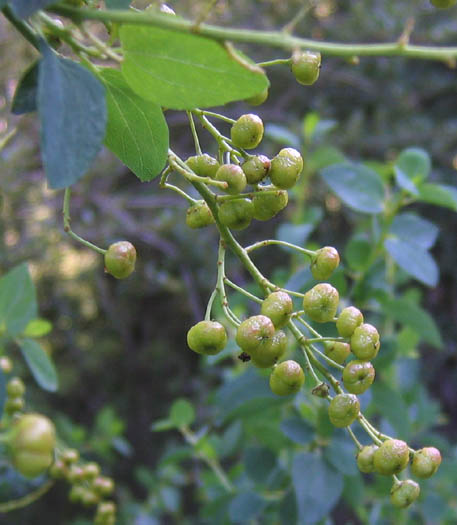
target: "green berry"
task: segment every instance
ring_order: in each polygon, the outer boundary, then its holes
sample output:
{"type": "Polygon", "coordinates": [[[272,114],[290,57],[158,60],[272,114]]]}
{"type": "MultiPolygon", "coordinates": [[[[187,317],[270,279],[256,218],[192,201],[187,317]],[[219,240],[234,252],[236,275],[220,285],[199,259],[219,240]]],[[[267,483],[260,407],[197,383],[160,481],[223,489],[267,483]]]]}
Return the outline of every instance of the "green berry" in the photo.
{"type": "Polygon", "coordinates": [[[254,218],[258,220],[265,221],[269,220],[278,214],[283,209],[288,205],[288,194],[286,190],[279,190],[272,193],[269,191],[259,191],[255,193],[252,201],[254,208],[254,218]]]}
{"type": "Polygon", "coordinates": [[[360,360],[369,361],[373,359],[377,356],[380,346],[379,334],[375,327],[368,323],[364,323],[357,327],[352,334],[350,343],[351,349],[355,356],[360,360]]]}
{"type": "Polygon", "coordinates": [[[283,189],[289,189],[297,183],[298,178],[302,171],[303,167],[303,159],[300,153],[296,150],[292,148],[283,148],[271,161],[271,163],[269,175],[272,182],[276,187],[283,189]]]}
{"type": "Polygon", "coordinates": [[[241,323],[237,330],[236,338],[236,342],[244,352],[250,355],[254,353],[261,354],[264,346],[270,347],[275,332],[275,328],[270,318],[263,315],[257,315],[248,318],[241,323]]]}
{"type": "Polygon", "coordinates": [[[223,325],[218,322],[206,320],[208,321],[202,321],[191,327],[187,334],[187,343],[192,350],[200,354],[207,355],[215,355],[224,349],[227,343],[227,334],[223,325]]]}
{"type": "Polygon", "coordinates": [[[23,475],[29,478],[33,478],[39,475],[49,468],[53,461],[53,453],[56,442],[55,428],[52,422],[46,416],[31,413],[22,416],[15,421],[13,425],[9,445],[13,466],[23,475]]]}
{"type": "Polygon", "coordinates": [[[313,320],[322,323],[332,321],[335,316],[337,310],[339,299],[338,291],[334,287],[327,283],[322,283],[315,286],[304,295],[303,302],[303,307],[305,314],[313,320]]]}
{"type": "Polygon", "coordinates": [[[334,426],[340,428],[346,427],[352,424],[358,416],[360,411],[360,404],[358,398],[352,394],[338,394],[331,401],[328,408],[329,419],[334,426]]]}
{"type": "Polygon", "coordinates": [[[245,99],[245,102],[249,104],[254,106],[258,106],[262,104],[267,100],[269,92],[268,88],[265,88],[265,90],[249,98],[245,99]]]}
{"type": "Polygon", "coordinates": [[[272,292],[262,303],[261,308],[261,314],[270,318],[276,329],[284,327],[288,322],[293,309],[293,303],[291,298],[285,291],[272,292]]]}
{"type": "Polygon", "coordinates": [[[453,6],[456,4],[456,0],[430,0],[432,5],[435,7],[440,8],[448,8],[453,6]]]}
{"type": "Polygon", "coordinates": [[[97,508],[96,516],[99,518],[104,518],[112,516],[114,516],[116,512],[116,506],[114,502],[110,501],[105,501],[107,502],[100,502],[97,508]]]}
{"type": "Polygon", "coordinates": [[[1,357],[0,360],[0,369],[1,369],[3,373],[7,374],[11,373],[13,366],[12,361],[7,357],[1,357]]]}
{"type": "Polygon", "coordinates": [[[375,471],[383,475],[390,475],[397,474],[404,469],[405,469],[409,461],[409,451],[407,443],[401,440],[393,439],[385,440],[374,453],[373,462],[375,471]]]}
{"type": "Polygon", "coordinates": [[[218,216],[221,223],[230,228],[240,230],[247,228],[252,221],[254,210],[253,202],[248,199],[237,199],[235,200],[230,200],[222,202],[218,208],[218,216]]]}
{"type": "Polygon", "coordinates": [[[120,241],[110,245],[104,257],[106,271],[118,279],[123,279],[128,277],[135,269],[136,255],[135,247],[129,241],[120,241]]]}
{"type": "Polygon", "coordinates": [[[242,192],[245,188],[247,183],[245,175],[241,167],[235,164],[224,164],[218,169],[216,174],[215,179],[221,181],[225,182],[229,185],[224,191],[229,194],[233,195],[237,195],[242,192]]]}
{"type": "Polygon", "coordinates": [[[270,168],[271,162],[265,155],[261,155],[251,157],[243,163],[241,167],[246,177],[247,183],[252,185],[261,182],[267,175],[270,168]]]}
{"type": "Polygon", "coordinates": [[[186,160],[186,163],[193,172],[197,175],[204,177],[214,178],[220,166],[219,162],[213,157],[207,154],[203,154],[190,157],[186,160]]]}
{"type": "Polygon", "coordinates": [[[434,447],[425,447],[415,452],[412,459],[411,470],[413,475],[419,478],[426,479],[434,475],[441,463],[441,455],[439,450],[434,447]]]}
{"type": "Polygon", "coordinates": [[[95,505],[100,501],[100,497],[99,496],[95,491],[86,489],[82,495],[81,502],[83,505],[88,507],[91,506],[95,505]]]}
{"type": "Polygon", "coordinates": [[[353,305],[342,310],[336,322],[336,327],[338,332],[340,336],[345,337],[351,337],[355,329],[363,323],[364,319],[363,315],[360,310],[354,307],[353,305]]]}
{"type": "Polygon", "coordinates": [[[22,411],[25,405],[24,398],[20,397],[11,397],[13,398],[9,398],[5,401],[4,410],[5,410],[7,414],[12,415],[18,412],[22,411]]]}
{"type": "Polygon", "coordinates": [[[91,463],[88,463],[82,467],[83,473],[83,477],[85,480],[89,480],[89,481],[94,479],[100,475],[100,468],[98,464],[93,462],[89,462],[91,463]]]}
{"type": "Polygon", "coordinates": [[[264,129],[263,123],[259,116],[252,114],[245,114],[240,117],[233,125],[231,129],[231,138],[235,147],[246,149],[252,149],[257,147],[260,143],[263,137],[264,129]]]}
{"type": "Polygon", "coordinates": [[[67,474],[67,480],[72,484],[77,484],[82,482],[84,478],[84,473],[83,468],[77,465],[73,464],[69,470],[67,474]]]}
{"type": "Polygon", "coordinates": [[[311,52],[307,51],[307,52],[298,51],[293,53],[291,61],[291,70],[297,81],[299,83],[303,85],[311,85],[315,83],[319,76],[321,64],[321,57],[320,53],[311,52]]]}
{"type": "Polygon", "coordinates": [[[315,256],[311,264],[311,270],[313,277],[317,280],[325,280],[329,278],[338,266],[340,262],[340,258],[338,252],[335,248],[327,246],[322,248],[317,251],[315,256]]]}
{"type": "Polygon", "coordinates": [[[259,348],[251,353],[251,360],[253,364],[259,368],[271,368],[284,354],[287,347],[287,336],[283,331],[279,330],[273,335],[269,344],[259,346],[259,348]]]}
{"type": "Polygon", "coordinates": [[[25,391],[25,386],[21,379],[17,377],[14,377],[7,383],[6,388],[7,393],[8,397],[14,398],[15,397],[21,397],[24,395],[25,391]]]}
{"type": "Polygon", "coordinates": [[[66,449],[62,454],[61,458],[64,463],[68,465],[70,465],[76,463],[79,459],[79,452],[75,449],[66,449]]]}
{"type": "Polygon", "coordinates": [[[300,390],[304,382],[305,378],[303,370],[299,364],[292,360],[288,360],[277,365],[273,370],[270,376],[270,389],[277,395],[284,396],[296,393],[300,390]]]}
{"type": "Polygon", "coordinates": [[[188,207],[186,214],[186,225],[193,229],[197,229],[205,227],[214,223],[215,221],[212,213],[205,201],[200,200],[188,207]]]}
{"type": "Polygon", "coordinates": [[[69,494],[68,495],[69,500],[73,503],[77,503],[82,502],[83,497],[86,489],[81,485],[74,485],[70,490],[69,494]]]}
{"type": "Polygon", "coordinates": [[[374,471],[374,467],[373,460],[375,451],[379,448],[375,445],[368,445],[370,446],[365,446],[358,452],[357,457],[357,465],[359,469],[362,473],[370,473],[374,471]]]}
{"type": "Polygon", "coordinates": [[[344,385],[347,391],[354,394],[361,394],[367,390],[373,383],[375,376],[375,370],[373,366],[370,362],[365,361],[353,360],[348,363],[344,368],[342,376],[344,385]]]}
{"type": "Polygon", "coordinates": [[[114,483],[112,479],[104,476],[99,476],[93,480],[92,485],[93,490],[97,493],[102,496],[108,496],[113,492],[114,488],[114,483]]]}
{"type": "Polygon", "coordinates": [[[412,504],[416,500],[417,500],[420,494],[420,488],[419,484],[409,479],[402,481],[394,483],[391,490],[391,501],[392,505],[398,508],[405,508],[412,504]]]}
{"type": "Polygon", "coordinates": [[[324,345],[324,351],[327,356],[334,361],[339,364],[343,364],[349,355],[350,353],[350,345],[346,343],[340,342],[326,342],[324,345]]]}
{"type": "Polygon", "coordinates": [[[66,476],[66,471],[67,467],[61,459],[58,459],[54,461],[49,470],[49,474],[52,478],[57,479],[61,478],[65,476],[66,476]]]}

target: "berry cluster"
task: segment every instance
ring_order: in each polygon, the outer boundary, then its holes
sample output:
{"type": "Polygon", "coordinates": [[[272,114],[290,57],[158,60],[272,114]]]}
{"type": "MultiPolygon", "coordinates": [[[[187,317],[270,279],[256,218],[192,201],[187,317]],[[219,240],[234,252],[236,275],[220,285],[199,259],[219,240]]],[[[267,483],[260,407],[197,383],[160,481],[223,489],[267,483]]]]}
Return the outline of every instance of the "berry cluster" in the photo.
{"type": "Polygon", "coordinates": [[[25,403],[24,398],[25,390],[25,386],[22,380],[18,377],[14,377],[7,383],[6,388],[7,398],[5,402],[4,409],[7,414],[11,416],[23,410],[25,403]]]}

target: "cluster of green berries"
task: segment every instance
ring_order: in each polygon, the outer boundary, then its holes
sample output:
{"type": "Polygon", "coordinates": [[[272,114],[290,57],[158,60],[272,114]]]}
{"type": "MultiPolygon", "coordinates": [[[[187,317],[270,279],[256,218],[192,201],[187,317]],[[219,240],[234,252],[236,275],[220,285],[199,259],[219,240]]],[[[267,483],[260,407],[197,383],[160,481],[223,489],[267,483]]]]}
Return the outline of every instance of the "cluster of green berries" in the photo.
{"type": "MultiPolygon", "coordinates": [[[[218,220],[227,227],[239,230],[247,228],[253,219],[264,221],[271,219],[288,205],[288,190],[295,185],[303,169],[303,159],[299,152],[292,148],[284,148],[271,160],[264,155],[249,155],[244,152],[245,160],[242,164],[230,163],[221,165],[216,159],[207,154],[192,156],[186,160],[187,166],[198,176],[212,179],[226,183],[225,192],[234,198],[220,200],[217,206],[218,220]],[[248,184],[254,189],[252,198],[244,196],[243,192],[248,184]],[[258,185],[268,177],[273,186],[258,185]]],[[[244,114],[231,127],[231,141],[235,147],[243,150],[256,148],[263,138],[264,128],[262,120],[256,114],[244,114]]],[[[201,200],[191,205],[187,211],[186,220],[187,225],[192,228],[201,228],[216,222],[213,213],[205,202],[201,200]]]]}
{"type": "Polygon", "coordinates": [[[104,256],[105,271],[118,279],[125,279],[134,271],[136,260],[136,249],[129,241],[120,241],[110,245],[104,256]]]}
{"type": "Polygon", "coordinates": [[[25,403],[24,398],[25,390],[25,386],[23,382],[20,378],[14,377],[7,382],[6,389],[7,397],[5,402],[4,409],[7,414],[11,416],[23,410],[25,403]]]}
{"type": "Polygon", "coordinates": [[[96,513],[94,519],[94,525],[114,525],[116,517],[116,506],[114,502],[104,499],[112,495],[114,488],[114,483],[112,479],[101,475],[100,466],[94,462],[90,462],[83,464],[79,461],[79,454],[77,450],[73,449],[67,449],[56,459],[50,470],[50,475],[56,479],[62,478],[66,480],[71,486],[69,493],[69,501],[76,503],[80,503],[85,506],[89,507],[97,505],[96,513]]]}

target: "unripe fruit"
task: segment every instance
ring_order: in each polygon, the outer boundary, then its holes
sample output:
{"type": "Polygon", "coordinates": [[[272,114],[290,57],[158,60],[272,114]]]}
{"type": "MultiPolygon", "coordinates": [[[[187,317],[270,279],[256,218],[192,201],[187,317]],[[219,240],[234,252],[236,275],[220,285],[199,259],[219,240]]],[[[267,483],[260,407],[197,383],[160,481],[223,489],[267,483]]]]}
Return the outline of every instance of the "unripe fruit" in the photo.
{"type": "Polygon", "coordinates": [[[254,353],[258,354],[262,352],[264,346],[268,346],[270,345],[275,332],[274,326],[271,320],[264,315],[257,315],[248,318],[242,322],[238,328],[236,336],[236,342],[246,353],[250,355],[254,353]]]}
{"type": "Polygon", "coordinates": [[[91,490],[86,489],[82,495],[81,502],[83,505],[88,507],[97,504],[99,501],[99,495],[95,492],[91,490]]]}
{"type": "Polygon", "coordinates": [[[243,163],[241,167],[246,177],[247,183],[252,185],[261,182],[267,175],[270,168],[271,162],[265,155],[261,155],[251,157],[243,163]]]}
{"type": "Polygon", "coordinates": [[[5,410],[7,414],[12,415],[16,413],[17,412],[22,411],[25,405],[24,399],[21,397],[12,397],[14,398],[9,398],[5,401],[4,410],[5,410]]]}
{"type": "Polygon", "coordinates": [[[303,385],[305,378],[304,373],[300,365],[296,362],[292,360],[288,360],[277,365],[273,370],[270,376],[270,388],[276,395],[283,396],[297,393],[303,385]]]}
{"type": "Polygon", "coordinates": [[[345,337],[351,337],[355,329],[362,324],[364,320],[363,315],[360,310],[354,307],[353,305],[342,310],[336,322],[336,327],[338,332],[340,336],[345,337]]]}
{"type": "Polygon", "coordinates": [[[49,470],[49,474],[52,478],[57,479],[64,477],[66,474],[66,466],[61,459],[57,459],[51,466],[49,470]]]}
{"type": "Polygon", "coordinates": [[[92,489],[102,496],[108,496],[113,492],[114,488],[114,483],[112,479],[104,476],[98,476],[92,483],[92,489]]]}
{"type": "Polygon", "coordinates": [[[293,303],[291,298],[285,291],[272,292],[262,303],[261,308],[261,314],[270,318],[276,329],[284,327],[288,322],[293,309],[293,303]]]}
{"type": "Polygon", "coordinates": [[[377,356],[380,346],[379,334],[376,328],[370,324],[366,323],[357,327],[352,334],[350,343],[351,349],[355,356],[360,360],[370,361],[377,356]]]}
{"type": "Polygon", "coordinates": [[[257,350],[253,351],[251,355],[251,360],[253,364],[259,368],[271,368],[284,354],[287,347],[287,336],[283,331],[279,330],[273,336],[269,344],[259,346],[257,350]]]}
{"type": "Polygon", "coordinates": [[[436,7],[439,8],[448,8],[453,6],[456,4],[456,0],[431,0],[431,4],[436,7]]]}
{"type": "Polygon", "coordinates": [[[214,223],[215,221],[212,213],[205,201],[200,200],[188,207],[186,214],[186,225],[193,229],[197,229],[202,228],[214,223]]]}
{"type": "Polygon", "coordinates": [[[347,391],[354,394],[361,394],[367,390],[373,383],[375,376],[375,370],[373,366],[370,362],[365,361],[353,360],[348,363],[344,368],[342,376],[344,385],[347,391]]]}
{"type": "Polygon", "coordinates": [[[350,353],[350,345],[346,343],[340,342],[327,342],[323,344],[325,353],[328,357],[334,361],[339,364],[343,364],[345,360],[346,360],[350,353]]]}
{"type": "Polygon", "coordinates": [[[357,457],[357,465],[359,469],[362,473],[370,473],[374,471],[374,467],[373,460],[375,451],[379,448],[375,445],[368,445],[370,446],[365,446],[358,452],[357,457]]]}
{"type": "Polygon", "coordinates": [[[110,501],[105,501],[107,502],[102,502],[98,504],[97,511],[97,516],[103,517],[107,517],[115,514],[116,510],[116,507],[115,503],[110,501]]]}
{"type": "Polygon", "coordinates": [[[413,475],[419,478],[426,479],[435,474],[441,463],[441,455],[439,450],[434,447],[426,447],[415,452],[412,459],[411,470],[413,475]]]}
{"type": "Polygon", "coordinates": [[[83,473],[83,478],[86,480],[92,480],[96,478],[96,477],[100,475],[100,468],[98,464],[93,462],[89,463],[88,463],[82,467],[83,473]]]}
{"type": "Polygon", "coordinates": [[[244,114],[232,125],[231,132],[231,137],[233,144],[237,147],[245,149],[252,149],[258,146],[263,138],[264,128],[263,123],[259,116],[252,114],[244,114]]]}
{"type": "Polygon", "coordinates": [[[84,474],[83,470],[80,466],[73,464],[68,472],[67,477],[68,481],[72,484],[77,484],[81,482],[84,478],[84,474]]]}
{"type": "Polygon", "coordinates": [[[12,398],[19,397],[23,396],[25,392],[25,386],[21,379],[17,377],[13,377],[7,384],[6,387],[7,395],[12,398]]]}
{"type": "Polygon", "coordinates": [[[79,452],[75,449],[66,449],[62,454],[61,458],[64,463],[68,465],[70,465],[76,463],[79,459],[79,452]]]}
{"type": "Polygon", "coordinates": [[[213,157],[207,154],[203,154],[190,157],[186,161],[186,163],[193,172],[197,175],[204,177],[215,178],[216,173],[220,166],[219,162],[213,157]]]}
{"type": "Polygon", "coordinates": [[[78,503],[82,501],[85,491],[86,490],[83,486],[79,485],[74,485],[76,486],[72,486],[68,495],[69,500],[73,503],[78,503]]]}
{"type": "Polygon", "coordinates": [[[394,483],[391,490],[391,501],[392,505],[398,508],[405,508],[412,504],[416,500],[417,500],[420,494],[420,488],[419,484],[409,479],[402,481],[394,483]]]}
{"type": "Polygon", "coordinates": [[[229,194],[236,195],[242,192],[245,188],[247,183],[245,175],[241,167],[235,164],[224,164],[217,170],[215,178],[217,180],[227,182],[228,186],[224,191],[229,194]]]}
{"type": "Polygon", "coordinates": [[[271,163],[269,175],[272,182],[276,187],[283,189],[288,189],[295,185],[303,168],[303,159],[300,153],[296,150],[292,148],[283,148],[271,161],[271,163]]]}
{"type": "Polygon", "coordinates": [[[321,65],[321,57],[320,53],[297,51],[293,53],[291,61],[291,69],[298,83],[305,85],[312,85],[318,79],[321,65]]]}
{"type": "Polygon", "coordinates": [[[192,350],[200,354],[207,355],[215,355],[224,349],[227,343],[227,334],[223,325],[218,322],[206,320],[208,321],[202,321],[191,327],[187,334],[187,343],[192,350]]]}
{"type": "Polygon", "coordinates": [[[303,302],[303,308],[306,315],[316,322],[328,322],[334,319],[337,310],[339,299],[339,293],[334,287],[327,283],[322,283],[315,286],[304,295],[303,302]]]}
{"type": "Polygon", "coordinates": [[[39,414],[28,414],[20,417],[13,425],[11,438],[9,442],[10,451],[13,465],[24,476],[30,478],[34,478],[49,468],[53,460],[53,451],[56,443],[55,428],[52,422],[46,417],[39,414]]]}
{"type": "Polygon", "coordinates": [[[327,246],[322,248],[317,251],[315,256],[311,264],[311,272],[313,276],[316,280],[324,280],[328,279],[332,275],[333,271],[337,268],[340,262],[340,258],[338,252],[335,248],[327,246]]]}
{"type": "Polygon", "coordinates": [[[247,99],[245,99],[245,102],[254,106],[256,106],[260,105],[264,103],[268,97],[269,92],[268,88],[265,88],[265,90],[247,99]]]}
{"type": "Polygon", "coordinates": [[[286,190],[278,190],[273,193],[269,191],[260,191],[256,192],[252,200],[254,208],[254,218],[263,221],[269,220],[278,214],[283,209],[288,205],[288,194],[286,190]]]}
{"type": "Polygon", "coordinates": [[[230,228],[240,230],[247,228],[252,220],[254,212],[254,207],[251,200],[242,198],[244,199],[229,200],[221,203],[218,209],[218,216],[221,223],[230,228]]]}
{"type": "Polygon", "coordinates": [[[136,255],[135,247],[129,241],[120,241],[110,245],[104,257],[106,271],[118,279],[123,279],[128,277],[135,269],[136,255]]]}
{"type": "Polygon", "coordinates": [[[383,475],[391,475],[396,474],[405,469],[409,461],[409,451],[407,443],[401,440],[394,439],[390,439],[383,442],[375,453],[374,452],[373,461],[375,471],[383,475]]]}
{"type": "Polygon", "coordinates": [[[13,366],[12,361],[7,357],[1,357],[0,360],[0,369],[1,369],[3,373],[7,374],[11,373],[13,366]]]}
{"type": "Polygon", "coordinates": [[[332,424],[337,427],[340,428],[346,427],[352,424],[358,416],[360,411],[360,404],[358,398],[352,394],[337,394],[332,400],[329,405],[328,410],[329,418],[332,424]]]}

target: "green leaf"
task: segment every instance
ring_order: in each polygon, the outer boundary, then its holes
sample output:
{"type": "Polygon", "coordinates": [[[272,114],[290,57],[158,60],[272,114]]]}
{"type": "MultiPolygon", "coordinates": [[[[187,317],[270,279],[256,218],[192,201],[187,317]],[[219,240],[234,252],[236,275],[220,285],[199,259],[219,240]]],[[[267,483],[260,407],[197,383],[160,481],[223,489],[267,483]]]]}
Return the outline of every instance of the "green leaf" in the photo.
{"type": "Polygon", "coordinates": [[[442,348],[443,342],[439,331],[432,317],[423,309],[405,298],[397,299],[386,298],[380,300],[385,314],[389,318],[413,329],[420,337],[423,340],[438,348],[442,348]]]}
{"type": "Polygon", "coordinates": [[[281,145],[285,145],[299,149],[300,147],[300,141],[299,137],[292,132],[288,127],[279,124],[271,123],[267,123],[265,126],[265,137],[276,143],[281,145]]]}
{"type": "Polygon", "coordinates": [[[161,107],[153,102],[145,100],[137,95],[132,91],[119,71],[107,67],[101,74],[106,90],[106,98],[108,114],[105,141],[105,145],[118,156],[121,161],[142,181],[150,181],[160,173],[166,163],[169,143],[168,128],[161,107]]]}
{"type": "Polygon", "coordinates": [[[105,0],[106,7],[109,9],[126,9],[130,6],[131,0],[105,0]]]}
{"type": "Polygon", "coordinates": [[[420,148],[408,148],[399,155],[394,166],[394,171],[398,185],[405,190],[414,195],[418,195],[418,190],[416,185],[428,177],[431,169],[431,161],[427,152],[420,148]]]}
{"type": "Polygon", "coordinates": [[[245,524],[259,516],[266,505],[266,501],[261,496],[254,492],[250,491],[244,491],[237,495],[232,501],[229,507],[229,514],[231,523],[241,523],[245,524]]]}
{"type": "Polygon", "coordinates": [[[324,450],[324,457],[334,468],[346,476],[353,476],[357,474],[358,470],[356,462],[356,450],[352,441],[344,437],[337,436],[332,438],[328,446],[324,450]]]}
{"type": "Polygon", "coordinates": [[[343,476],[327,464],[320,456],[310,453],[301,453],[295,455],[292,470],[292,476],[298,510],[298,523],[301,525],[314,525],[329,514],[337,502],[341,494],[343,487],[343,476]]]}
{"type": "Polygon", "coordinates": [[[36,294],[34,285],[29,274],[27,264],[24,263],[14,268],[0,279],[0,328],[3,325],[11,336],[15,336],[23,331],[30,320],[37,316],[36,294]]]}
{"type": "Polygon", "coordinates": [[[408,241],[394,238],[389,238],[385,240],[384,245],[387,251],[397,264],[401,268],[407,273],[426,285],[433,287],[438,283],[439,273],[438,267],[432,256],[418,245],[408,241]]]}
{"type": "Polygon", "coordinates": [[[86,173],[102,145],[105,134],[106,116],[105,90],[102,83],[90,72],[80,65],[70,60],[59,57],[51,48],[43,44],[41,48],[44,58],[40,61],[38,91],[38,108],[41,124],[41,144],[42,156],[48,182],[50,187],[56,189],[70,186],[86,173]]]}
{"type": "Polygon", "coordinates": [[[25,328],[23,334],[25,337],[36,338],[44,336],[49,333],[52,329],[52,323],[44,319],[38,318],[30,321],[25,328]]]}
{"type": "Polygon", "coordinates": [[[362,165],[349,162],[345,162],[339,164],[328,166],[321,171],[321,175],[328,185],[345,204],[356,211],[365,213],[374,214],[382,212],[384,208],[384,187],[380,176],[374,171],[362,165]]]}
{"type": "Polygon", "coordinates": [[[428,203],[452,209],[453,211],[457,211],[457,188],[447,185],[437,184],[433,184],[423,184],[419,186],[419,200],[428,203]]]}
{"type": "Polygon", "coordinates": [[[38,71],[39,73],[39,62],[37,61],[30,66],[25,72],[20,80],[16,89],[11,108],[12,113],[18,115],[36,111],[37,107],[38,71]]]}
{"type": "Polygon", "coordinates": [[[266,483],[269,476],[273,471],[276,466],[276,456],[272,451],[265,447],[245,447],[244,454],[243,463],[245,467],[247,475],[256,483],[266,483]]]}
{"type": "Polygon", "coordinates": [[[193,109],[197,107],[210,107],[248,98],[267,88],[269,84],[267,77],[261,72],[256,71],[241,58],[235,59],[222,44],[211,39],[193,34],[186,34],[156,27],[152,31],[150,27],[123,25],[119,33],[124,51],[122,71],[129,85],[137,94],[162,106],[174,109],[193,109]]]}
{"type": "Polygon", "coordinates": [[[410,419],[407,405],[399,393],[383,383],[379,382],[375,382],[371,388],[373,404],[377,407],[378,413],[385,417],[394,428],[397,433],[405,440],[409,439],[411,431],[410,419]]]}
{"type": "Polygon", "coordinates": [[[329,166],[347,161],[343,153],[335,147],[323,145],[315,149],[309,156],[307,160],[307,165],[310,173],[314,173],[319,171],[329,166]]]}
{"type": "Polygon", "coordinates": [[[151,430],[155,432],[167,431],[168,430],[176,428],[177,424],[169,419],[162,419],[155,422],[151,425],[151,430]]]}
{"type": "Polygon", "coordinates": [[[364,270],[369,262],[372,251],[372,246],[368,239],[362,236],[353,236],[345,246],[344,253],[345,258],[350,268],[357,271],[361,271],[364,270]]]}
{"type": "Polygon", "coordinates": [[[172,405],[170,411],[169,419],[178,427],[191,425],[195,418],[195,411],[193,406],[190,402],[185,399],[177,399],[172,405]]]}
{"type": "Polygon", "coordinates": [[[1,419],[3,415],[4,405],[7,397],[6,384],[6,377],[4,372],[0,368],[0,417],[1,419]]]}
{"type": "Polygon", "coordinates": [[[10,4],[15,14],[19,17],[24,18],[28,17],[37,11],[51,4],[55,4],[57,2],[54,0],[9,0],[9,4],[10,4]]]}
{"type": "Polygon", "coordinates": [[[18,342],[24,358],[31,372],[39,386],[40,386],[45,390],[53,392],[57,390],[58,384],[57,372],[51,359],[41,346],[34,340],[29,339],[23,339],[18,342]]]}
{"type": "Polygon", "coordinates": [[[283,420],[280,425],[281,431],[291,440],[295,443],[300,444],[307,444],[313,441],[315,433],[313,427],[301,418],[296,417],[283,420]]]}
{"type": "Polygon", "coordinates": [[[305,116],[303,123],[303,131],[305,139],[310,142],[312,138],[317,125],[321,119],[318,113],[314,112],[308,112],[305,116]]]}
{"type": "Polygon", "coordinates": [[[415,243],[425,249],[431,248],[435,242],[439,232],[439,228],[431,222],[413,213],[404,213],[395,217],[389,232],[401,239],[415,243]]]}

